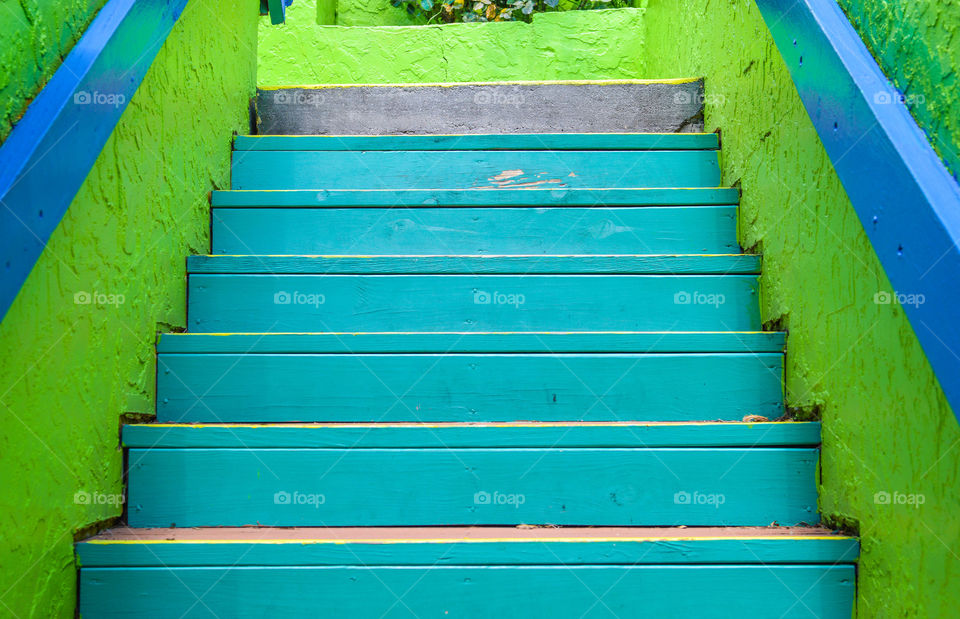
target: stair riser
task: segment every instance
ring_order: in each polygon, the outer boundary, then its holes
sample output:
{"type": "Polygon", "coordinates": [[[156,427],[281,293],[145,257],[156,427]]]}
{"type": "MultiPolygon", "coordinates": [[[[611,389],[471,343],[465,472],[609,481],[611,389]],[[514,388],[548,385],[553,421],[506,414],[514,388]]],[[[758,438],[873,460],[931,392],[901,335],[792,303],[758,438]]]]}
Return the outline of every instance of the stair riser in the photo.
{"type": "Polygon", "coordinates": [[[720,186],[718,151],[697,151],[357,151],[234,151],[231,188],[236,190],[345,189],[426,189],[521,188],[537,187],[550,189],[575,188],[715,187],[720,186]]]}
{"type": "Polygon", "coordinates": [[[511,525],[524,523],[570,525],[750,525],[814,523],[818,520],[815,475],[818,450],[813,448],[641,449],[416,449],[129,449],[128,519],[131,526],[339,526],[511,525]],[[187,471],[191,474],[171,476],[172,471],[187,471]]]}
{"type": "Polygon", "coordinates": [[[540,254],[735,253],[740,251],[736,238],[736,206],[604,208],[370,208],[336,209],[282,208],[213,208],[212,246],[214,254],[411,254],[540,254]]]}
{"type": "Polygon", "coordinates": [[[258,133],[278,135],[323,134],[354,135],[584,132],[589,133],[703,131],[703,81],[697,80],[675,83],[537,84],[521,83],[438,85],[369,86],[264,89],[257,92],[258,133]]]}
{"type": "Polygon", "coordinates": [[[83,617],[156,616],[185,617],[316,617],[320,608],[326,617],[432,617],[444,613],[452,617],[639,617],[643,616],[716,618],[741,617],[810,617],[812,609],[820,619],[850,619],[856,571],[852,565],[740,566],[559,566],[421,567],[337,567],[243,568],[213,567],[195,568],[81,569],[80,611],[83,617]]]}
{"type": "Polygon", "coordinates": [[[480,331],[685,330],[726,331],[759,330],[758,277],[750,275],[678,276],[631,275],[325,275],[197,275],[189,276],[188,317],[192,332],[437,331],[476,330],[480,331]]]}
{"type": "Polygon", "coordinates": [[[158,356],[157,419],[163,422],[244,422],[299,421],[388,422],[443,421],[466,422],[531,420],[540,421],[628,421],[738,420],[751,413],[774,419],[782,415],[782,355],[775,353],[741,354],[478,355],[462,354],[383,355],[163,354],[158,356]]]}

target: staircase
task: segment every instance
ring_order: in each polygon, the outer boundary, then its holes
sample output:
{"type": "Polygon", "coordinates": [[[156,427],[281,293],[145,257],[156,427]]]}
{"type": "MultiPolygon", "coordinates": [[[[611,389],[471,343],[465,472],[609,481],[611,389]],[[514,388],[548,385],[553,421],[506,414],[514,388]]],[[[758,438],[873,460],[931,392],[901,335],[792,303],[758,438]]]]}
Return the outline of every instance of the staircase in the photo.
{"type": "MultiPolygon", "coordinates": [[[[591,133],[576,133],[576,119],[562,116],[556,133],[500,133],[482,114],[455,136],[415,110],[445,86],[380,89],[401,112],[389,120],[392,135],[335,135],[337,127],[353,127],[374,95],[361,89],[261,92],[260,125],[308,135],[264,135],[236,137],[231,191],[213,192],[211,255],[188,257],[188,333],[163,334],[158,341],[157,423],[124,426],[128,482],[126,524],[78,544],[80,608],[83,617],[465,616],[470,617],[844,617],[852,615],[858,540],[818,528],[816,483],[820,424],[765,421],[783,416],[783,333],[759,331],[759,256],[741,254],[736,237],[737,191],[720,187],[718,135],[702,132],[682,93],[702,92],[701,83],[633,83],[635,99],[660,101],[624,128],[623,117],[590,118],[591,133]]],[[[560,107],[575,91],[550,94],[528,85],[539,99],[560,107]]]]}

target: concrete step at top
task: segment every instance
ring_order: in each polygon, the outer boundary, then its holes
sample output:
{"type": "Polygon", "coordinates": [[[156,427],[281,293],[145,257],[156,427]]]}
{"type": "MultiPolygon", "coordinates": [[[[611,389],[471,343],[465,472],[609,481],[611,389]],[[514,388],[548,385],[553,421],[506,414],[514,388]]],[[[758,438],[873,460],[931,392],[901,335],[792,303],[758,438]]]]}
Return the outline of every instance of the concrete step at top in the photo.
{"type": "Polygon", "coordinates": [[[337,85],[261,88],[257,92],[257,126],[259,134],[298,135],[368,135],[509,133],[630,132],[698,132],[703,130],[703,82],[699,79],[671,80],[612,80],[608,81],[337,85]]]}

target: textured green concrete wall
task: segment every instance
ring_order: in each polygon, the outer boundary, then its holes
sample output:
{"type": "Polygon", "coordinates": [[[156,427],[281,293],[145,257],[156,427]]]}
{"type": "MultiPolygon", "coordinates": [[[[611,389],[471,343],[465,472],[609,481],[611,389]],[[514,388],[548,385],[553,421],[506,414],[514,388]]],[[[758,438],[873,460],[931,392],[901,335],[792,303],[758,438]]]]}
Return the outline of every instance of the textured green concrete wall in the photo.
{"type": "Polygon", "coordinates": [[[405,9],[391,6],[390,0],[338,0],[337,7],[337,25],[346,26],[392,26],[411,25],[421,23],[421,21],[409,16],[405,9]]]}
{"type": "Polygon", "coordinates": [[[0,142],[4,139],[31,99],[52,75],[96,13],[106,0],[0,0],[0,142]]]}
{"type": "MultiPolygon", "coordinates": [[[[636,78],[641,74],[643,46],[641,35],[642,9],[620,9],[603,11],[577,11],[537,15],[531,24],[513,22],[393,28],[289,25],[271,30],[261,27],[258,78],[260,85],[340,83],[401,83],[458,81],[636,78]]],[[[678,72],[672,69],[666,75],[673,76],[678,72]]]]}
{"type": "Polygon", "coordinates": [[[960,3],[948,1],[891,2],[887,0],[838,0],[840,4],[887,76],[903,94],[906,103],[917,123],[926,132],[931,143],[955,177],[960,176],[960,62],[960,3]]]}
{"type": "Polygon", "coordinates": [[[248,102],[255,85],[257,6],[232,0],[190,0],[85,182],[0,327],[0,559],[0,616],[74,617],[76,575],[72,547],[75,531],[120,514],[121,464],[118,430],[121,413],[152,413],[154,392],[154,343],[156,330],[185,326],[184,256],[208,250],[208,191],[228,186],[231,133],[248,130],[248,102]]]}
{"type": "MultiPolygon", "coordinates": [[[[960,430],[901,307],[874,303],[874,294],[892,289],[792,84],[791,78],[752,0],[678,0],[668,3],[650,0],[644,26],[643,78],[673,74],[706,76],[706,129],[723,128],[722,163],[725,184],[740,183],[743,193],[740,217],[740,244],[763,252],[762,313],[767,323],[789,329],[786,375],[788,405],[809,411],[819,409],[823,422],[820,498],[822,511],[830,523],[858,528],[864,545],[859,577],[858,608],[861,617],[953,617],[960,603],[960,526],[960,430]],[[918,495],[924,497],[922,506],[892,503],[918,495]]],[[[960,40],[954,39],[950,53],[957,59],[960,40]]]]}

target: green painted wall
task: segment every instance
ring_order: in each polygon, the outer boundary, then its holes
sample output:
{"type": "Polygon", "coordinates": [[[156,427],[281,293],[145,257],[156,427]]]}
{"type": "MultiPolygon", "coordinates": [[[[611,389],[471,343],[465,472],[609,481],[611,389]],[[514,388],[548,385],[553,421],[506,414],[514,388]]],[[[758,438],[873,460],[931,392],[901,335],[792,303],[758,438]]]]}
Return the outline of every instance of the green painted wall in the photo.
{"type": "MultiPolygon", "coordinates": [[[[539,15],[532,24],[493,24],[411,28],[295,28],[261,33],[260,84],[337,83],[706,76],[706,127],[723,129],[722,161],[725,184],[739,183],[743,190],[740,220],[741,245],[764,253],[762,313],[770,328],[789,328],[786,380],[788,404],[801,416],[820,415],[824,423],[820,486],[822,511],[830,524],[859,530],[863,543],[857,609],[862,617],[951,617],[960,602],[960,558],[956,555],[960,546],[960,429],[901,307],[874,303],[874,295],[892,289],[803,107],[786,69],[753,0],[646,0],[639,9],[539,15]],[[922,496],[923,505],[884,504],[885,492],[893,498],[922,496]]],[[[943,98],[937,121],[954,132],[958,108],[955,88],[943,98]]],[[[960,43],[948,34],[938,42],[937,53],[956,62],[960,43]]],[[[951,88],[957,72],[928,76],[937,88],[951,88]]]]}
{"type": "Polygon", "coordinates": [[[905,101],[918,124],[926,132],[931,143],[955,177],[960,176],[960,54],[960,3],[949,1],[891,2],[887,0],[838,0],[840,4],[887,76],[904,95],[905,101]]]}
{"type": "Polygon", "coordinates": [[[789,329],[786,377],[788,405],[809,411],[818,408],[823,419],[823,452],[821,462],[821,509],[830,523],[858,527],[864,545],[859,577],[858,610],[862,617],[951,617],[960,605],[960,526],[960,429],[901,307],[874,303],[874,294],[892,289],[803,107],[784,64],[754,3],[749,0],[676,0],[669,5],[651,0],[644,24],[644,77],[673,73],[706,75],[706,128],[723,128],[723,172],[725,184],[740,183],[743,191],[740,218],[741,245],[763,252],[762,313],[767,323],[789,329]],[[923,506],[882,504],[882,492],[924,496],[923,506]]]}
{"type": "Polygon", "coordinates": [[[32,98],[51,76],[106,0],[0,0],[0,142],[5,138],[32,98]]]}
{"type": "Polygon", "coordinates": [[[154,343],[156,331],[185,326],[184,256],[208,249],[208,191],[228,186],[231,133],[248,129],[247,105],[255,84],[257,7],[231,0],[190,0],[85,182],[0,327],[0,532],[0,616],[74,617],[76,575],[72,547],[75,531],[121,514],[115,498],[121,491],[122,458],[118,433],[121,413],[152,413],[154,392],[154,343]],[[90,304],[75,304],[77,293],[103,295],[90,304]]]}
{"type": "MultiPolygon", "coordinates": [[[[328,83],[395,83],[529,79],[589,79],[637,77],[642,71],[643,54],[642,25],[643,11],[637,8],[602,11],[576,11],[538,15],[531,24],[512,22],[393,28],[296,25],[290,20],[285,28],[268,29],[261,27],[258,80],[261,85],[328,83]]],[[[666,73],[672,76],[678,72],[672,69],[666,73]]]]}

